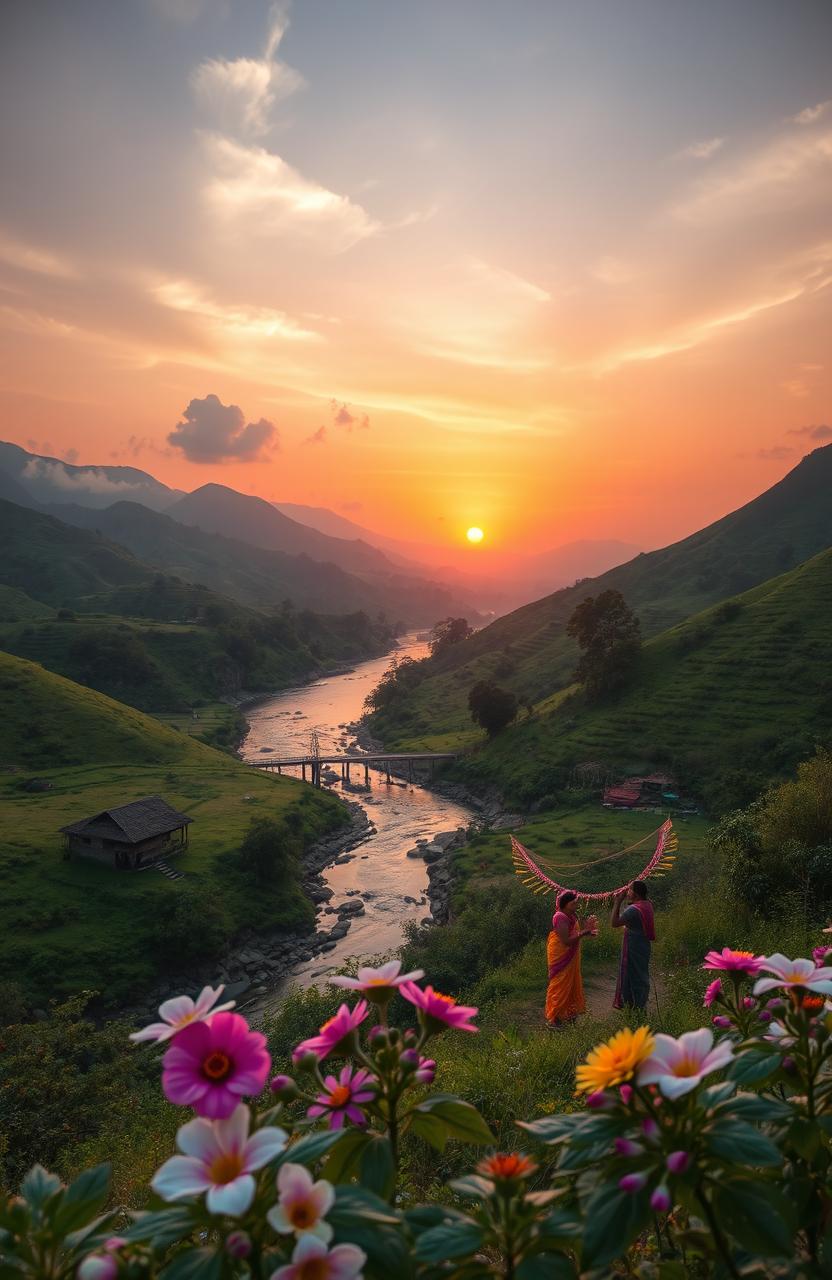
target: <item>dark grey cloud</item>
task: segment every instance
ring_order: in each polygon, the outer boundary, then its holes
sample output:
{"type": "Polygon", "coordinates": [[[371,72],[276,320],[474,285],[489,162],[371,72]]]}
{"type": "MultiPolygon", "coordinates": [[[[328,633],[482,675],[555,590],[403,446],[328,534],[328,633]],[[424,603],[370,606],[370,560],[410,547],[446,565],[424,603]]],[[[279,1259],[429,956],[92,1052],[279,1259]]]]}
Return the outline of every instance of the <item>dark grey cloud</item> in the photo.
{"type": "Polygon", "coordinates": [[[324,445],[327,441],[327,430],[324,424],[303,440],[303,445],[324,445]]]}
{"type": "Polygon", "coordinates": [[[350,432],[354,429],[368,429],[370,425],[369,415],[365,414],[353,413],[348,405],[344,402],[340,403],[333,398],[330,402],[334,425],[345,429],[350,432]]]}
{"type": "Polygon", "coordinates": [[[273,449],[279,447],[278,432],[274,423],[263,418],[256,422],[247,423],[240,407],[232,404],[224,406],[216,394],[209,394],[203,399],[193,398],[183,413],[183,419],[167,437],[168,443],[181,451],[189,461],[200,463],[214,463],[227,460],[254,461],[268,447],[273,449]]]}
{"type": "Polygon", "coordinates": [[[796,436],[800,436],[819,441],[832,439],[832,426],[824,424],[817,424],[789,430],[788,434],[796,436]]]}

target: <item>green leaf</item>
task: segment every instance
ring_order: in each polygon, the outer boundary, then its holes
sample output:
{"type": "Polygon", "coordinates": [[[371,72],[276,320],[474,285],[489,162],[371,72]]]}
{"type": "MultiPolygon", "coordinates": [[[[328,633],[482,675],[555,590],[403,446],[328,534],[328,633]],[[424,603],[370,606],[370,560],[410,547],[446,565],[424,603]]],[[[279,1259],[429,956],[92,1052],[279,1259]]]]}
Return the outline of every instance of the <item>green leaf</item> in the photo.
{"type": "Polygon", "coordinates": [[[74,1231],[96,1216],[106,1201],[110,1188],[111,1165],[104,1163],[84,1171],[66,1188],[55,1216],[55,1230],[62,1235],[74,1231]]]}
{"type": "Polygon", "coordinates": [[[348,1225],[353,1219],[361,1219],[365,1221],[396,1226],[400,1225],[401,1219],[382,1199],[366,1188],[354,1185],[336,1187],[334,1204],[327,1215],[327,1220],[333,1225],[348,1225]]]}
{"type": "Polygon", "coordinates": [[[789,1223],[790,1207],[784,1196],[772,1186],[761,1182],[737,1178],[717,1186],[713,1195],[713,1204],[721,1228],[745,1249],[757,1255],[786,1257],[791,1256],[793,1247],[793,1231],[789,1223]]]}
{"type": "Polygon", "coordinates": [[[773,1122],[789,1118],[794,1114],[793,1110],[788,1104],[767,1096],[744,1092],[736,1094],[715,1108],[715,1114],[720,1116],[728,1115],[734,1118],[773,1122]]]}
{"type": "Polygon", "coordinates": [[[451,1189],[464,1198],[483,1200],[488,1198],[494,1191],[494,1185],[490,1180],[473,1174],[453,1181],[449,1184],[451,1189]]]}
{"type": "Polygon", "coordinates": [[[584,1223],[576,1209],[561,1209],[547,1216],[541,1225],[541,1232],[549,1239],[566,1240],[564,1241],[579,1239],[584,1233],[584,1223]]]}
{"type": "Polygon", "coordinates": [[[736,1086],[733,1082],[729,1080],[710,1086],[703,1091],[701,1095],[701,1101],[706,1109],[717,1106],[734,1094],[736,1086]]]}
{"type": "Polygon", "coordinates": [[[762,1052],[757,1050],[746,1050],[738,1055],[732,1062],[728,1070],[730,1080],[743,1085],[758,1083],[772,1075],[780,1067],[781,1061],[780,1055],[762,1052]]]}
{"type": "Polygon", "coordinates": [[[160,1250],[190,1235],[197,1225],[188,1207],[178,1206],[169,1209],[146,1212],[136,1215],[135,1221],[120,1234],[130,1241],[141,1242],[151,1242],[156,1249],[160,1250]]]}
{"type": "Polygon", "coordinates": [[[540,1253],[524,1258],[514,1273],[518,1280],[575,1280],[577,1273],[573,1261],[564,1254],[540,1253]]]}
{"type": "Polygon", "coordinates": [[[386,1200],[391,1196],[395,1180],[395,1168],[390,1141],[385,1135],[372,1134],[360,1154],[360,1176],[362,1184],[386,1200]]]}
{"type": "Polygon", "coordinates": [[[276,1161],[272,1162],[271,1167],[278,1168],[283,1164],[289,1162],[310,1166],[323,1157],[343,1136],[341,1130],[326,1130],[319,1132],[314,1132],[285,1148],[276,1161]]]}
{"type": "Polygon", "coordinates": [[[453,1259],[465,1257],[477,1251],[482,1245],[484,1234],[483,1228],[473,1220],[457,1221],[444,1223],[421,1234],[416,1241],[415,1254],[417,1259],[424,1262],[440,1263],[447,1259],[453,1259]]]}
{"type": "Polygon", "coordinates": [[[36,1164],[27,1173],[21,1185],[20,1193],[32,1210],[40,1210],[45,1204],[62,1186],[61,1180],[55,1175],[50,1173],[41,1164],[36,1164]]]}
{"type": "Polygon", "coordinates": [[[404,1234],[402,1218],[374,1193],[361,1185],[337,1186],[335,1202],[326,1219],[335,1228],[335,1241],[355,1243],[367,1253],[369,1264],[364,1273],[372,1273],[378,1277],[401,1276],[403,1280],[412,1275],[413,1269],[410,1245],[404,1234]]]}
{"type": "Polygon", "coordinates": [[[460,1099],[449,1095],[434,1095],[414,1107],[414,1114],[434,1116],[442,1120],[450,1136],[464,1142],[482,1145],[493,1143],[497,1140],[483,1118],[474,1106],[460,1099]]]}
{"type": "Polygon", "coordinates": [[[758,1130],[744,1120],[718,1119],[705,1130],[707,1145],[711,1153],[721,1159],[734,1165],[743,1164],[755,1167],[779,1167],[783,1162],[783,1155],[776,1145],[758,1130]]]}
{"type": "Polygon", "coordinates": [[[643,1192],[635,1195],[622,1192],[616,1182],[600,1187],[586,1205],[582,1260],[585,1267],[601,1267],[622,1256],[648,1220],[649,1214],[647,1195],[643,1192]]]}
{"type": "Polygon", "coordinates": [[[549,1115],[530,1122],[517,1122],[518,1126],[523,1129],[542,1142],[552,1144],[572,1136],[578,1124],[586,1120],[585,1112],[549,1115]]]}
{"type": "Polygon", "coordinates": [[[332,1146],[325,1162],[324,1171],[327,1180],[334,1184],[347,1181],[356,1169],[363,1149],[371,1139],[370,1133],[364,1129],[351,1128],[342,1131],[338,1142],[332,1146]]]}
{"type": "Polygon", "coordinates": [[[790,1125],[786,1134],[788,1140],[803,1159],[807,1161],[812,1161],[820,1149],[822,1141],[821,1132],[817,1124],[802,1116],[797,1116],[790,1125]]]}
{"type": "Polygon", "coordinates": [[[444,1123],[441,1119],[426,1112],[415,1111],[410,1113],[409,1122],[409,1131],[426,1141],[440,1153],[444,1150],[448,1136],[448,1132],[444,1123]]]}
{"type": "Polygon", "coordinates": [[[182,1250],[176,1255],[160,1274],[162,1280],[221,1280],[224,1258],[217,1250],[208,1248],[182,1250]]]}

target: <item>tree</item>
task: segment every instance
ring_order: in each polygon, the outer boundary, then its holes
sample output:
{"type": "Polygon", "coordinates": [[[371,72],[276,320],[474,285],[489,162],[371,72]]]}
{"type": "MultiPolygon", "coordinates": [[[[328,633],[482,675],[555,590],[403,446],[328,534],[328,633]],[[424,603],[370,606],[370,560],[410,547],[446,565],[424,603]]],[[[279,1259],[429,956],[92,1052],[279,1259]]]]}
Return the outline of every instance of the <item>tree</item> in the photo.
{"type": "Polygon", "coordinates": [[[594,597],[587,597],[574,611],[567,625],[567,634],[576,640],[582,652],[574,678],[583,685],[588,696],[595,699],[615,690],[625,683],[639,655],[641,646],[640,622],[619,591],[609,589],[594,597]]]}
{"type": "Polygon", "coordinates": [[[252,820],[240,846],[240,859],[245,870],[249,871],[257,883],[262,885],[271,884],[290,876],[294,879],[296,873],[299,844],[297,835],[289,832],[285,824],[280,824],[267,817],[252,820]]]}
{"type": "Polygon", "coordinates": [[[440,656],[451,648],[473,635],[473,631],[466,618],[455,618],[449,617],[436,623],[430,632],[430,653],[433,658],[440,656]]]}
{"type": "Polygon", "coordinates": [[[472,718],[492,738],[516,718],[518,711],[518,702],[513,692],[503,689],[489,681],[479,681],[469,692],[468,703],[472,718]]]}

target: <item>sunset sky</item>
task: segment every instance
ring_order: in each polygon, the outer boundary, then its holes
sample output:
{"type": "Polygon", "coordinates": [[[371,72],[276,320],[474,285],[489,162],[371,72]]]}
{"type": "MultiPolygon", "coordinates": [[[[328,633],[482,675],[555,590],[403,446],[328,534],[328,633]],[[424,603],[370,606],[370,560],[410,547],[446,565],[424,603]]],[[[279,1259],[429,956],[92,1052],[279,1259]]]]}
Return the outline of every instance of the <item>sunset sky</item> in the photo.
{"type": "Polygon", "coordinates": [[[688,533],[771,485],[813,447],[832,441],[832,4],[817,0],[302,0],[290,7],[251,0],[3,0],[0,10],[0,438],[74,461],[136,465],[185,490],[215,480],[276,500],[324,505],[391,536],[437,543],[461,542],[468,525],[482,526],[491,547],[536,550],[578,538],[620,538],[648,549],[688,533]]]}

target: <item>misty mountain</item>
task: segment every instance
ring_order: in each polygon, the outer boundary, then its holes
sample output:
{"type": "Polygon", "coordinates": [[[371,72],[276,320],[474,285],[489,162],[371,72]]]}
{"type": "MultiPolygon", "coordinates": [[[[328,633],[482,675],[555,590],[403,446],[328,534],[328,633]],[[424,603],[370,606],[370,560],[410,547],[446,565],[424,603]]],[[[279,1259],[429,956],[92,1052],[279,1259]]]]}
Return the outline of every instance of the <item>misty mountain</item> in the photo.
{"type": "Polygon", "coordinates": [[[181,496],[181,491],[172,489],[142,470],[127,466],[76,465],[51,457],[34,454],[12,443],[0,442],[0,490],[6,499],[28,505],[75,502],[88,507],[105,507],[120,499],[132,500],[156,510],[164,510],[181,496]],[[17,497],[8,487],[9,477],[17,490],[17,497]]]}

